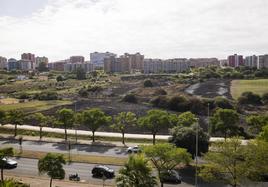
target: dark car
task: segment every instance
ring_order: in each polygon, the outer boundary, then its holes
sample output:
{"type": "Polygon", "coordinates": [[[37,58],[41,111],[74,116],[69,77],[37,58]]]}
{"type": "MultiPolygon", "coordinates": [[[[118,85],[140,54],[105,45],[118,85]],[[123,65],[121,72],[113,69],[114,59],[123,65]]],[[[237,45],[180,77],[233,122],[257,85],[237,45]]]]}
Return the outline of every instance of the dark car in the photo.
{"type": "Polygon", "coordinates": [[[98,165],[96,166],[92,169],[92,173],[93,177],[97,177],[101,178],[104,177],[109,178],[113,178],[114,176],[114,170],[104,165],[98,165]]]}
{"type": "Polygon", "coordinates": [[[12,169],[17,167],[17,162],[16,161],[9,158],[3,158],[2,161],[4,161],[4,169],[12,169]]]}
{"type": "Polygon", "coordinates": [[[181,182],[181,177],[177,171],[175,170],[169,170],[165,171],[161,173],[162,179],[163,182],[166,183],[175,183],[180,184],[181,182]]]}

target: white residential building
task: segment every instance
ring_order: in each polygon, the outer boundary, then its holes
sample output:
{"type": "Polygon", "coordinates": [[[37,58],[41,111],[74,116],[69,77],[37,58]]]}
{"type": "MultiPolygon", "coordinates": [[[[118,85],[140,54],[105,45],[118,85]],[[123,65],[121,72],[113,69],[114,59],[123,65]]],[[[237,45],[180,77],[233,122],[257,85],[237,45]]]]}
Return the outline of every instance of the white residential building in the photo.
{"type": "Polygon", "coordinates": [[[116,57],[117,55],[113,53],[107,52],[103,53],[99,52],[93,52],[95,53],[90,53],[90,62],[96,66],[104,66],[104,59],[107,58],[112,57],[116,57]]]}
{"type": "Polygon", "coordinates": [[[83,68],[81,69],[85,70],[85,72],[90,72],[94,71],[94,64],[90,63],[87,61],[84,63],[70,63],[64,64],[64,71],[68,72],[72,72],[77,70],[77,68],[83,68]]]}
{"type": "Polygon", "coordinates": [[[8,63],[7,62],[7,58],[0,56],[0,69],[7,69],[8,63]]]}

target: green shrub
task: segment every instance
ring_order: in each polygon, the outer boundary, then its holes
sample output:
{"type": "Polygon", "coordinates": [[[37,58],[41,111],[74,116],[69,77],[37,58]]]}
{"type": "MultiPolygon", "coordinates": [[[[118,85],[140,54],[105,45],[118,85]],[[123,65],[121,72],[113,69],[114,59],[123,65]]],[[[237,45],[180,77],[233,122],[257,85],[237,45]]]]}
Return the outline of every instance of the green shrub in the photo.
{"type": "Polygon", "coordinates": [[[43,91],[43,92],[35,94],[34,98],[40,100],[56,100],[58,99],[58,95],[57,92],[53,91],[43,91]]]}
{"type": "Polygon", "coordinates": [[[144,87],[153,87],[153,84],[151,80],[145,80],[144,83],[144,87]]]}
{"type": "Polygon", "coordinates": [[[123,101],[126,102],[133,103],[137,103],[138,100],[137,99],[135,95],[133,94],[128,94],[124,96],[123,101]]]}
{"type": "Polygon", "coordinates": [[[239,104],[249,104],[258,105],[262,104],[262,100],[261,102],[262,98],[259,95],[252,92],[244,92],[238,99],[239,104]]]}
{"type": "Polygon", "coordinates": [[[229,100],[228,99],[224,97],[219,96],[214,98],[215,106],[223,109],[233,109],[233,107],[229,100]]]}

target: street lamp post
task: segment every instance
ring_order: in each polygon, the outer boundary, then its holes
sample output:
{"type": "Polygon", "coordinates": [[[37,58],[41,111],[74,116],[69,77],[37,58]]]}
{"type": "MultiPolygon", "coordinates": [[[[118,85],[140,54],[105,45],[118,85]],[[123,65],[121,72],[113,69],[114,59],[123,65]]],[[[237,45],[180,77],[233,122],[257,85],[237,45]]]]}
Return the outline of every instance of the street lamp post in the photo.
{"type": "Polygon", "coordinates": [[[210,109],[210,104],[208,102],[208,117],[207,115],[208,121],[208,134],[210,137],[210,125],[209,121],[210,109]]]}
{"type": "Polygon", "coordinates": [[[195,186],[198,187],[197,170],[199,169],[197,169],[198,163],[198,131],[199,125],[197,122],[196,129],[196,145],[195,160],[195,186]]]}

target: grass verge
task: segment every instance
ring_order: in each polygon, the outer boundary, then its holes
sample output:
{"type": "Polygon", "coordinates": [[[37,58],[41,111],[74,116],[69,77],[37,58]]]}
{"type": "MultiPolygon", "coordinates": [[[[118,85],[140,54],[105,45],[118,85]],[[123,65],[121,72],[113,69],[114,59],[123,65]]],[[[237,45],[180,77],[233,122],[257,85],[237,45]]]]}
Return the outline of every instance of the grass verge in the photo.
{"type": "MultiPolygon", "coordinates": [[[[118,157],[102,156],[85,155],[81,155],[71,154],[70,158],[69,155],[70,154],[63,154],[66,161],[75,162],[85,163],[94,164],[99,164],[118,165],[123,165],[127,160],[127,158],[118,157]]],[[[43,157],[48,153],[46,152],[35,151],[25,150],[21,151],[19,150],[15,150],[15,156],[17,157],[30,158],[35,159],[39,159],[43,157]]]]}
{"type": "Polygon", "coordinates": [[[231,94],[234,99],[236,99],[241,96],[242,93],[248,91],[250,91],[254,93],[262,95],[262,94],[267,93],[268,93],[268,79],[259,79],[255,80],[233,80],[231,83],[231,94]]]}
{"type": "MultiPolygon", "coordinates": [[[[18,129],[17,131],[18,135],[25,135],[30,136],[39,137],[39,131],[26,130],[18,129]]],[[[122,140],[121,138],[115,137],[109,137],[95,136],[95,139],[100,141],[113,142],[121,142],[122,140]]],[[[125,142],[128,143],[138,143],[136,144],[142,143],[146,144],[147,142],[148,144],[152,143],[152,140],[144,139],[125,138],[125,142]]],[[[43,137],[58,138],[60,138],[64,140],[64,134],[58,133],[47,132],[43,132],[43,137]]],[[[9,134],[13,135],[13,130],[2,127],[0,127],[0,132],[4,134],[9,134]]],[[[92,140],[92,136],[80,135],[77,136],[78,140],[92,140]]],[[[71,140],[75,140],[75,135],[71,134],[67,137],[71,140]]],[[[156,143],[167,143],[167,140],[156,140],[156,143]]]]}

